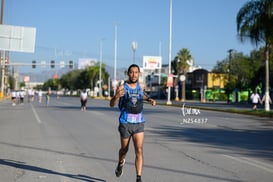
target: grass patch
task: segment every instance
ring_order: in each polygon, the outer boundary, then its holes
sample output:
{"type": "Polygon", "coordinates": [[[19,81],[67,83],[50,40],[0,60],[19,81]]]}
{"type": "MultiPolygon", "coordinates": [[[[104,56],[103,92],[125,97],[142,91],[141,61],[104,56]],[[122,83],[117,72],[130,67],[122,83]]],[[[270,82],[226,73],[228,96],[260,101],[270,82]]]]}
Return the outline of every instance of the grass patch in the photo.
{"type": "Polygon", "coordinates": [[[242,114],[256,116],[262,117],[266,117],[273,118],[273,112],[271,111],[268,112],[263,110],[248,110],[232,109],[225,109],[209,108],[204,108],[206,107],[203,108],[201,109],[208,110],[216,111],[225,112],[233,113],[242,114]]]}
{"type": "Polygon", "coordinates": [[[231,110],[231,112],[240,114],[255,115],[253,116],[268,117],[273,118],[273,112],[271,111],[267,112],[269,111],[261,110],[237,110],[233,109],[235,110],[231,110]]]}
{"type": "MultiPolygon", "coordinates": [[[[256,116],[261,117],[266,117],[273,118],[273,111],[270,111],[268,112],[262,109],[255,110],[249,109],[250,110],[240,109],[242,110],[238,109],[231,109],[219,108],[215,108],[198,106],[194,107],[196,106],[191,106],[191,108],[195,108],[205,110],[215,111],[224,112],[234,113],[241,114],[256,116]]],[[[176,107],[180,107],[182,106],[175,105],[171,105],[176,107]]],[[[162,105],[166,105],[164,104],[159,104],[162,105]]]]}

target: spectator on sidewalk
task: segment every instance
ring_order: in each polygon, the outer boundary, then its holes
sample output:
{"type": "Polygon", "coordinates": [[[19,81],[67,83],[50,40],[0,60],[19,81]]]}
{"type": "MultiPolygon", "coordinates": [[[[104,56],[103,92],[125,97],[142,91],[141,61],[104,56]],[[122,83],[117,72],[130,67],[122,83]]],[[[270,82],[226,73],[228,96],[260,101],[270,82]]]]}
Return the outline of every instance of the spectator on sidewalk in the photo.
{"type": "Polygon", "coordinates": [[[257,109],[257,105],[258,103],[262,104],[262,101],[258,93],[257,94],[257,89],[255,89],[250,98],[252,102],[252,109],[255,110],[257,109]]]}

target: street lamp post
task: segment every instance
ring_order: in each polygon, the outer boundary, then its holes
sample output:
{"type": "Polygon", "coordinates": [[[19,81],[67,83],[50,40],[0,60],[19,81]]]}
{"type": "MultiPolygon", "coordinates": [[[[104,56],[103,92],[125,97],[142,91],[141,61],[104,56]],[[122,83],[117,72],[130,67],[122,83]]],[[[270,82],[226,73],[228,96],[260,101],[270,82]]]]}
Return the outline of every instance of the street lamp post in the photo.
{"type": "Polygon", "coordinates": [[[229,73],[231,69],[231,62],[233,49],[229,49],[228,51],[229,55],[229,73]]]}
{"type": "Polygon", "coordinates": [[[133,63],[135,63],[135,54],[137,47],[137,42],[135,41],[133,41],[131,45],[133,52],[133,63]]]}
{"type": "MultiPolygon", "coordinates": [[[[229,84],[228,82],[229,86],[230,87],[231,85],[230,81],[231,83],[231,67],[232,55],[233,49],[229,49],[228,51],[229,55],[229,59],[228,74],[228,80],[229,84]]],[[[229,103],[230,101],[230,97],[229,99],[230,95],[230,88],[228,90],[229,90],[228,92],[228,96],[227,100],[228,98],[227,102],[229,103]]]]}
{"type": "MultiPolygon", "coordinates": [[[[117,80],[116,79],[116,72],[117,58],[117,24],[115,24],[115,41],[114,45],[115,43],[114,54],[114,83],[116,84],[117,80]]],[[[114,85],[114,89],[115,87],[114,92],[114,96],[116,92],[116,87],[117,85],[114,85]]]]}
{"type": "MultiPolygon", "coordinates": [[[[170,25],[169,29],[170,27],[169,32],[169,77],[171,74],[171,59],[172,43],[172,0],[170,0],[170,22],[169,27],[170,25]]],[[[169,84],[168,89],[168,99],[166,104],[169,105],[173,104],[172,103],[170,99],[171,97],[171,87],[169,84]]]]}
{"type": "Polygon", "coordinates": [[[0,97],[3,97],[4,95],[4,86],[5,78],[4,80],[5,76],[5,61],[4,57],[3,60],[1,56],[0,59],[1,57],[1,70],[2,68],[1,73],[1,86],[0,97]]]}
{"type": "Polygon", "coordinates": [[[100,63],[99,78],[99,95],[101,98],[102,94],[102,84],[101,86],[102,80],[102,41],[105,39],[101,39],[100,42],[100,63]]]}
{"type": "MultiPolygon", "coordinates": [[[[266,81],[265,86],[265,111],[270,111],[270,106],[269,102],[270,98],[269,91],[270,86],[269,81],[269,60],[267,59],[265,61],[265,83],[266,81]]],[[[270,58],[269,57],[269,51],[266,51],[266,58],[270,58]]]]}
{"type": "MultiPolygon", "coordinates": [[[[5,74],[5,51],[0,50],[0,57],[1,65],[0,63],[1,67],[1,86],[0,97],[4,96],[1,94],[4,94],[4,86],[5,78],[4,80],[5,74]]],[[[4,0],[1,0],[1,9],[0,24],[3,24],[4,10],[4,0]]]]}

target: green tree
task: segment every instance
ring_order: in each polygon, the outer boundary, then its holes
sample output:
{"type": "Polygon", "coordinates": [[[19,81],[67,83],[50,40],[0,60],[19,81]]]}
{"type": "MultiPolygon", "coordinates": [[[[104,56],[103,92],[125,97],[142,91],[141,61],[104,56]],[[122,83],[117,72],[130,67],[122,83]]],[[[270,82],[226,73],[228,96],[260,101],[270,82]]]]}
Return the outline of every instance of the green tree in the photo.
{"type": "MultiPolygon", "coordinates": [[[[226,82],[225,89],[227,97],[228,98],[229,98],[229,94],[232,93],[235,88],[239,91],[246,90],[252,87],[250,86],[254,84],[257,85],[261,83],[261,79],[259,79],[260,70],[262,65],[260,60],[256,56],[252,57],[253,56],[246,56],[242,54],[244,53],[238,53],[234,52],[231,60],[228,58],[224,60],[220,61],[218,61],[216,66],[212,69],[212,72],[217,73],[225,73],[224,76],[225,84],[226,82]]],[[[251,55],[254,55],[253,50],[251,55]]]]}
{"type": "Polygon", "coordinates": [[[60,79],[60,83],[63,89],[64,88],[70,90],[74,90],[78,89],[77,86],[78,79],[80,74],[81,74],[82,70],[73,70],[71,71],[66,74],[62,75],[60,79]]]}
{"type": "Polygon", "coordinates": [[[264,83],[265,64],[263,63],[264,57],[264,48],[260,48],[259,50],[255,50],[251,51],[249,59],[250,59],[251,69],[253,72],[253,76],[250,80],[249,88],[253,91],[257,85],[261,85],[261,83],[264,83]]]}
{"type": "Polygon", "coordinates": [[[256,71],[260,66],[258,62],[258,64],[254,64],[258,61],[254,60],[253,60],[247,56],[245,56],[241,53],[235,53],[231,63],[231,68],[230,72],[235,82],[235,87],[239,90],[245,90],[250,87],[251,80],[255,77],[256,71]]]}
{"type": "Polygon", "coordinates": [[[90,88],[90,80],[88,76],[87,77],[87,72],[88,71],[84,70],[83,71],[82,70],[78,76],[77,81],[75,84],[75,88],[80,89],[90,88]]]}
{"type": "Polygon", "coordinates": [[[237,15],[237,31],[239,34],[240,40],[243,42],[248,39],[253,43],[257,45],[261,43],[265,45],[265,110],[270,112],[269,97],[269,53],[273,46],[273,0],[253,0],[246,3],[239,11],[237,15]]]}
{"type": "MultiPolygon", "coordinates": [[[[89,78],[90,80],[91,88],[95,88],[94,87],[97,83],[97,81],[99,81],[100,65],[98,62],[95,66],[91,66],[87,68],[86,72],[87,72],[86,74],[89,78]]],[[[102,83],[108,83],[109,74],[106,71],[106,65],[104,64],[102,64],[101,71],[101,75],[102,83]]]]}
{"type": "Polygon", "coordinates": [[[232,57],[229,57],[221,61],[218,61],[216,65],[212,70],[212,72],[216,73],[220,73],[215,76],[215,78],[218,78],[219,80],[224,72],[224,76],[225,90],[226,97],[228,104],[230,101],[230,95],[233,91],[236,86],[237,74],[236,69],[235,71],[236,66],[235,66],[237,61],[235,60],[236,56],[233,55],[232,57]]]}
{"type": "Polygon", "coordinates": [[[36,90],[43,90],[43,85],[37,85],[33,88],[36,90]]]}
{"type": "Polygon", "coordinates": [[[88,67],[86,71],[87,71],[86,75],[89,77],[91,88],[94,88],[95,87],[97,82],[99,79],[99,73],[100,67],[98,62],[95,66],[92,66],[88,67]]]}
{"type": "MultiPolygon", "coordinates": [[[[99,68],[100,70],[99,64],[94,65],[96,66],[91,66],[85,69],[81,70],[73,70],[61,76],[60,81],[60,83],[61,87],[70,90],[75,90],[79,89],[88,88],[94,89],[94,87],[99,79],[99,68]]],[[[108,83],[109,74],[106,71],[105,66],[106,65],[102,64],[102,77],[103,83],[108,83]]]]}
{"type": "Polygon", "coordinates": [[[59,83],[59,79],[50,79],[46,81],[43,85],[42,90],[48,90],[50,88],[52,90],[58,90],[59,83]]]}
{"type": "Polygon", "coordinates": [[[20,81],[19,86],[20,89],[26,86],[26,83],[25,82],[21,82],[20,81]]]}

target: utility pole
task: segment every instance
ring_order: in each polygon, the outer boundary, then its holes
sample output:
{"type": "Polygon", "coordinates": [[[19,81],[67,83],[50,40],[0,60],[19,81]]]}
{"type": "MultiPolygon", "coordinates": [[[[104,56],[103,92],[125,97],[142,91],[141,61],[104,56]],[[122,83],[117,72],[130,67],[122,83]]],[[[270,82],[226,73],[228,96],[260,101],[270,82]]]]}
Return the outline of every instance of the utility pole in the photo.
{"type": "Polygon", "coordinates": [[[1,0],[1,15],[0,24],[3,24],[4,10],[4,0],[1,0]]]}
{"type": "MultiPolygon", "coordinates": [[[[228,83],[229,87],[231,87],[231,82],[230,84],[231,80],[231,69],[232,55],[233,49],[229,49],[228,51],[229,55],[229,59],[228,74],[228,83]]],[[[230,90],[231,88],[229,88],[229,91],[227,101],[228,105],[230,102],[230,97],[229,99],[230,95],[230,90]]]]}
{"type": "MultiPolygon", "coordinates": [[[[3,97],[4,95],[4,86],[5,78],[4,80],[5,76],[5,51],[0,50],[1,70],[1,86],[0,97],[3,97]]],[[[3,24],[4,12],[4,0],[1,0],[1,13],[0,22],[1,26],[3,24]]]]}
{"type": "Polygon", "coordinates": [[[116,69],[117,65],[117,24],[115,24],[115,34],[114,49],[114,85],[115,83],[114,88],[115,88],[114,91],[114,96],[116,92],[117,83],[116,72],[117,67],[116,69]]]}
{"type": "Polygon", "coordinates": [[[99,95],[101,98],[102,94],[102,47],[103,49],[102,41],[105,39],[101,39],[100,42],[100,63],[99,78],[99,95]]]}
{"type": "MultiPolygon", "coordinates": [[[[172,44],[172,0],[170,0],[170,18],[169,16],[170,20],[169,27],[170,28],[169,33],[169,71],[168,69],[169,73],[169,77],[171,74],[171,60],[172,44]]],[[[170,99],[171,97],[171,86],[168,86],[168,92],[167,103],[165,104],[169,105],[173,104],[172,103],[170,99]]]]}

